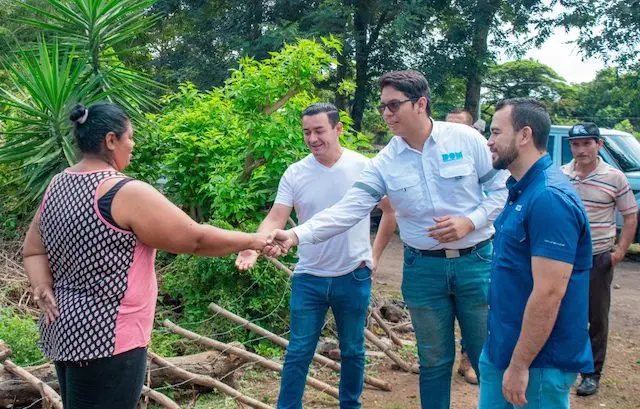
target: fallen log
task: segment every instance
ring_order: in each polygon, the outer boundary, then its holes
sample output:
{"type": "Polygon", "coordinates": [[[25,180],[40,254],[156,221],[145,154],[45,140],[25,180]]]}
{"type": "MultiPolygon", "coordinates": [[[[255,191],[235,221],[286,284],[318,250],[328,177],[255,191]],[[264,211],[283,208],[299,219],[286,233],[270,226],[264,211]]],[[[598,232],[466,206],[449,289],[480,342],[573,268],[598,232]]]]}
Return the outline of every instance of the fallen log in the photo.
{"type": "MultiPolygon", "coordinates": [[[[210,303],[209,307],[213,312],[239,324],[253,332],[284,348],[287,348],[289,341],[257,325],[252,323],[245,319],[221,307],[214,303],[210,303]]],[[[340,372],[340,364],[331,359],[316,353],[314,354],[313,361],[332,369],[335,371],[340,372]]],[[[387,382],[381,380],[377,378],[365,375],[364,382],[385,391],[391,391],[391,385],[387,382]]]]}
{"type": "MultiPolygon", "coordinates": [[[[191,372],[208,375],[234,387],[235,376],[235,370],[243,364],[243,360],[238,356],[234,354],[227,356],[216,351],[208,351],[202,353],[177,357],[165,358],[170,362],[191,372]]],[[[0,370],[0,407],[15,406],[31,403],[40,398],[39,392],[32,389],[27,383],[5,370],[0,370]]],[[[51,387],[55,392],[59,390],[54,364],[48,363],[43,365],[22,368],[26,371],[51,387]]],[[[151,380],[151,387],[157,387],[167,384],[176,384],[182,381],[171,372],[152,363],[150,368],[151,380]]],[[[210,391],[210,388],[199,387],[200,392],[210,391]]]]}
{"type": "Polygon", "coordinates": [[[214,388],[236,399],[237,401],[258,409],[273,409],[272,407],[254,399],[244,395],[235,389],[220,381],[209,376],[197,374],[187,371],[174,365],[166,359],[159,356],[150,351],[149,356],[154,363],[166,368],[177,377],[194,384],[207,387],[214,388]]]}
{"type": "MultiPolygon", "coordinates": [[[[180,335],[186,338],[191,339],[207,347],[213,348],[221,352],[237,354],[247,361],[252,362],[271,370],[282,373],[282,365],[270,359],[261,356],[238,348],[232,345],[223,343],[218,341],[187,330],[166,319],[162,324],[175,333],[180,335]]],[[[307,376],[306,383],[315,389],[325,393],[337,399],[339,395],[338,389],[310,376],[307,376]]]]}
{"type": "Polygon", "coordinates": [[[50,386],[29,372],[13,363],[11,360],[5,359],[0,366],[4,368],[4,370],[14,375],[28,385],[32,389],[38,392],[39,395],[54,409],[63,409],[62,400],[56,391],[50,386]]]}

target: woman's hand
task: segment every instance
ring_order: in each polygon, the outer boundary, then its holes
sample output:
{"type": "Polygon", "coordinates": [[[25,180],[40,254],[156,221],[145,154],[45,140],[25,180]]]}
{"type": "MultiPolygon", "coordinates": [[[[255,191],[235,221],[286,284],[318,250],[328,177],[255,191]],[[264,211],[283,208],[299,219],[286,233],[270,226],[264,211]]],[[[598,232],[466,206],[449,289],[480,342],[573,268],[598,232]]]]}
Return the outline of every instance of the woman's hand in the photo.
{"type": "Polygon", "coordinates": [[[60,315],[54,293],[52,287],[49,285],[39,285],[33,289],[33,297],[44,317],[46,325],[53,323],[60,315]]]}

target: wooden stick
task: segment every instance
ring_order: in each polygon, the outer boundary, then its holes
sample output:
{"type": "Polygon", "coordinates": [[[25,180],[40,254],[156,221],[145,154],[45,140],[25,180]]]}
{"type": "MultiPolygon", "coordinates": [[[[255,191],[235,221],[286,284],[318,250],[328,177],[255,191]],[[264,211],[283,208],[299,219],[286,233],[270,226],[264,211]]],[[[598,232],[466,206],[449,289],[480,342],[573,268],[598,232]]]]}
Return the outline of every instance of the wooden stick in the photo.
{"type": "Polygon", "coordinates": [[[237,400],[237,401],[258,409],[274,409],[272,407],[252,398],[246,396],[220,381],[208,376],[189,372],[178,367],[154,353],[150,351],[148,353],[151,360],[166,368],[179,377],[191,383],[217,389],[237,400]]]}
{"type": "Polygon", "coordinates": [[[0,363],[1,363],[5,360],[11,357],[12,353],[12,351],[10,347],[6,344],[0,340],[0,363]]]}
{"type": "Polygon", "coordinates": [[[286,266],[283,263],[276,259],[268,256],[264,256],[264,257],[278,268],[283,271],[287,273],[290,279],[293,275],[293,272],[286,266]]]}
{"type": "Polygon", "coordinates": [[[399,346],[403,346],[402,342],[389,326],[378,313],[375,308],[369,308],[371,315],[378,324],[385,332],[394,343],[399,346]]]}
{"type": "MultiPolygon", "coordinates": [[[[180,335],[186,338],[191,339],[205,346],[210,347],[225,353],[232,353],[241,357],[249,362],[253,362],[266,368],[281,373],[283,368],[281,364],[269,359],[247,351],[192,332],[180,327],[167,319],[162,324],[175,333],[180,335]]],[[[338,399],[339,395],[338,389],[308,375],[306,383],[310,386],[335,398],[338,399]]]]}
{"type": "Polygon", "coordinates": [[[157,403],[169,409],[180,409],[179,405],[171,399],[165,395],[148,387],[148,386],[144,385],[142,390],[142,394],[147,397],[153,400],[157,403]]]}
{"type": "Polygon", "coordinates": [[[288,222],[292,227],[296,227],[297,225],[294,220],[290,217],[288,217],[288,222]]]}
{"type": "Polygon", "coordinates": [[[11,360],[6,359],[1,366],[4,366],[4,369],[31,385],[35,389],[40,392],[42,397],[55,409],[63,409],[63,405],[60,396],[56,393],[54,389],[22,368],[13,363],[11,360]]]}
{"type": "Polygon", "coordinates": [[[419,373],[419,369],[417,365],[412,366],[401,358],[398,354],[393,351],[389,345],[387,345],[374,334],[366,328],[365,330],[365,337],[388,356],[400,367],[407,372],[419,373]]]}
{"type": "MultiPolygon", "coordinates": [[[[239,324],[253,332],[284,348],[287,348],[289,341],[257,325],[252,323],[245,319],[223,308],[212,302],[209,307],[213,312],[239,324]]],[[[322,355],[316,353],[313,357],[313,361],[340,372],[340,364],[322,355]]],[[[388,382],[369,376],[365,375],[364,382],[382,390],[389,391],[393,390],[388,382]]]]}

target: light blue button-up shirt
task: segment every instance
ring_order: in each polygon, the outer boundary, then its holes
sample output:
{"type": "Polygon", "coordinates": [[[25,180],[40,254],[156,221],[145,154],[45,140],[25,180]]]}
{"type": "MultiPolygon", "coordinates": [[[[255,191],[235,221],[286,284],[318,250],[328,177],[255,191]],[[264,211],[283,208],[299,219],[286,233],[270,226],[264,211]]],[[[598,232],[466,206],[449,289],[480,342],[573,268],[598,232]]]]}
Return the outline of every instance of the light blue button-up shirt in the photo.
{"type": "Polygon", "coordinates": [[[503,207],[507,197],[506,180],[509,175],[507,171],[495,171],[492,166],[491,155],[484,137],[471,127],[455,123],[432,121],[433,129],[421,152],[410,147],[401,137],[397,136],[377,155],[363,171],[355,184],[338,203],[316,215],[305,223],[293,229],[302,244],[322,242],[346,230],[368,215],[385,194],[395,210],[402,241],[412,247],[419,249],[461,249],[471,247],[491,237],[494,233],[493,222],[503,207]],[[445,215],[466,216],[473,222],[476,229],[460,240],[442,244],[428,236],[427,229],[436,224],[432,218],[445,215]]]}

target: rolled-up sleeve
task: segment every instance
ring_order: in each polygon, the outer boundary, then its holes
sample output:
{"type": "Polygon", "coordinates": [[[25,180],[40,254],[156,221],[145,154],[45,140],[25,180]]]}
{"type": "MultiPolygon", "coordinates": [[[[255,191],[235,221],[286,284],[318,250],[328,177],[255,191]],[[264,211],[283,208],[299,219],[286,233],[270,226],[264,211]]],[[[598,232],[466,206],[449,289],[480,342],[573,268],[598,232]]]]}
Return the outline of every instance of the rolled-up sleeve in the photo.
{"type": "Polygon", "coordinates": [[[492,165],[491,153],[483,137],[478,134],[474,140],[475,165],[479,180],[479,182],[482,186],[485,196],[478,207],[466,216],[473,222],[476,229],[482,228],[489,224],[493,223],[504,207],[508,194],[506,184],[509,174],[506,170],[495,170],[492,165]]]}
{"type": "Polygon", "coordinates": [[[316,214],[305,223],[293,228],[293,230],[297,236],[300,244],[313,244],[325,241],[347,230],[369,215],[371,211],[386,193],[385,184],[378,170],[377,171],[375,158],[362,171],[359,178],[338,203],[316,214]]]}

